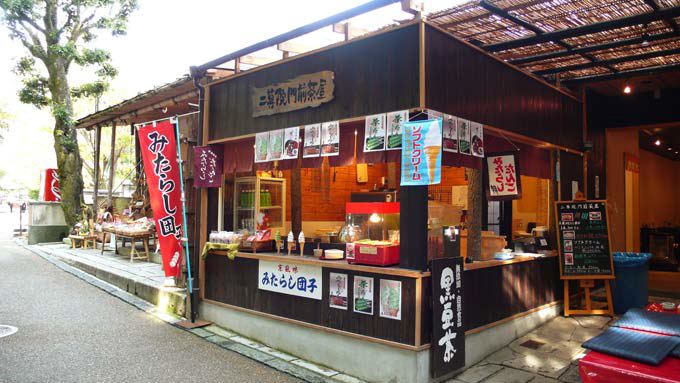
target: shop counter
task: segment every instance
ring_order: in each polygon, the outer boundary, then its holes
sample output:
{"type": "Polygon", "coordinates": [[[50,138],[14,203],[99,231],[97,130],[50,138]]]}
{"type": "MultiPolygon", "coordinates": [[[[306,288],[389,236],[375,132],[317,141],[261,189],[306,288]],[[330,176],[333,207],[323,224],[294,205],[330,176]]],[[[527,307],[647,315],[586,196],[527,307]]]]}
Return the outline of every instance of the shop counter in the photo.
{"type": "Polygon", "coordinates": [[[395,267],[379,267],[349,264],[344,260],[321,260],[312,257],[266,253],[238,252],[233,260],[229,260],[225,251],[212,250],[205,260],[205,275],[202,288],[204,301],[226,307],[326,331],[410,350],[421,350],[429,347],[430,325],[431,320],[423,300],[430,288],[430,273],[395,267]],[[372,301],[355,302],[353,283],[361,278],[372,278],[372,286],[362,287],[371,290],[372,301]],[[330,297],[330,289],[337,291],[336,281],[339,275],[345,276],[347,281],[346,298],[344,303],[337,295],[330,297]],[[401,287],[398,294],[385,288],[381,297],[381,282],[392,287],[396,285],[401,287]],[[305,289],[299,289],[300,285],[290,286],[299,278],[305,289]],[[364,312],[354,311],[357,306],[364,312]],[[309,289],[313,278],[314,288],[309,289]],[[281,289],[282,276],[285,287],[281,289]],[[387,307],[388,300],[391,307],[387,307]]]}
{"type": "MultiPolygon", "coordinates": [[[[430,273],[396,267],[379,267],[349,264],[344,260],[320,260],[314,257],[264,253],[238,252],[234,260],[229,260],[225,251],[213,250],[205,261],[205,276],[201,291],[206,302],[323,330],[412,350],[421,350],[429,347],[432,320],[429,299],[431,284],[430,273]],[[286,265],[291,270],[296,266],[310,268],[304,272],[317,273],[321,278],[321,294],[315,298],[265,290],[261,284],[267,268],[272,268],[286,275],[286,265]],[[401,302],[397,319],[380,316],[380,280],[401,282],[401,302]],[[354,312],[353,282],[356,277],[373,278],[373,314],[354,312]],[[335,283],[330,273],[347,275],[347,297],[346,309],[330,307],[329,289],[335,283]]],[[[515,259],[503,261],[490,260],[466,264],[464,276],[464,322],[468,333],[474,333],[555,304],[562,299],[557,255],[543,257],[519,256],[515,259]]]]}

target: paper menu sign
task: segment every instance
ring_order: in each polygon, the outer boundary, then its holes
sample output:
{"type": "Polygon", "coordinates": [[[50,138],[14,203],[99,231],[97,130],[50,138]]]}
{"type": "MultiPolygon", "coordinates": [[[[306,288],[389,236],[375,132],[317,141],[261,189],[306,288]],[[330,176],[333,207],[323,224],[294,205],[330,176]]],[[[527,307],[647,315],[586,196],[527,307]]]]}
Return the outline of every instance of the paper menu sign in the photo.
{"type": "Polygon", "coordinates": [[[386,114],[376,114],[378,115],[367,116],[365,120],[364,152],[381,151],[385,149],[385,139],[386,133],[385,124],[386,114]]]}
{"type": "Polygon", "coordinates": [[[339,155],[339,144],[340,126],[339,121],[332,121],[330,122],[326,122],[321,124],[321,156],[335,156],[339,155]]]}
{"type": "Polygon", "coordinates": [[[442,118],[443,151],[457,153],[458,151],[458,120],[456,117],[444,114],[442,118]]]}
{"type": "Polygon", "coordinates": [[[400,111],[387,113],[387,135],[386,150],[400,150],[402,146],[403,123],[408,122],[409,114],[408,110],[400,111]]]}
{"type": "Polygon", "coordinates": [[[304,137],[303,158],[318,157],[320,154],[321,125],[322,124],[314,124],[305,126],[304,131],[304,137]]]}
{"type": "Polygon", "coordinates": [[[298,158],[299,154],[300,140],[299,127],[293,127],[284,129],[284,138],[282,159],[294,159],[298,158]]]}
{"type": "Polygon", "coordinates": [[[254,162],[256,163],[267,162],[269,159],[269,132],[262,133],[257,133],[255,139],[254,162]]]}
{"type": "Polygon", "coordinates": [[[472,155],[478,157],[484,157],[483,134],[483,125],[475,122],[471,122],[471,140],[470,142],[472,155]]]}

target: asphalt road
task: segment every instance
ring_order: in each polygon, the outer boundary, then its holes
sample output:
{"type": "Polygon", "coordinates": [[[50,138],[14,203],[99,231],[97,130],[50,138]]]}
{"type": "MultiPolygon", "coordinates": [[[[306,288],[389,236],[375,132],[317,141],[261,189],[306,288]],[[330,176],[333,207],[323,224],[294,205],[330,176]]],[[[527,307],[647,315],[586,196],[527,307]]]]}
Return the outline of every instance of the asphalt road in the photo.
{"type": "Polygon", "coordinates": [[[14,334],[0,339],[0,383],[26,382],[163,382],[300,382],[294,378],[230,351],[222,349],[191,334],[171,326],[55,267],[41,258],[15,244],[11,239],[11,229],[18,221],[18,214],[10,215],[5,205],[0,212],[0,324],[15,326],[19,330],[14,334]]]}

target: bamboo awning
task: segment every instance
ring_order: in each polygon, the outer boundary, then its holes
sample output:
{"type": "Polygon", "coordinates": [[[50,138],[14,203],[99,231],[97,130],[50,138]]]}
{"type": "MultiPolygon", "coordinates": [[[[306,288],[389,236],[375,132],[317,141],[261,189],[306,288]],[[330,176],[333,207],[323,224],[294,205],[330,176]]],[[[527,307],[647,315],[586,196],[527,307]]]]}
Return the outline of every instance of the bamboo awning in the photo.
{"type": "Polygon", "coordinates": [[[680,0],[483,0],[469,2],[426,16],[429,22],[453,34],[522,69],[553,81],[572,82],[610,78],[614,75],[626,76],[635,73],[664,70],[680,70],[680,0]]]}

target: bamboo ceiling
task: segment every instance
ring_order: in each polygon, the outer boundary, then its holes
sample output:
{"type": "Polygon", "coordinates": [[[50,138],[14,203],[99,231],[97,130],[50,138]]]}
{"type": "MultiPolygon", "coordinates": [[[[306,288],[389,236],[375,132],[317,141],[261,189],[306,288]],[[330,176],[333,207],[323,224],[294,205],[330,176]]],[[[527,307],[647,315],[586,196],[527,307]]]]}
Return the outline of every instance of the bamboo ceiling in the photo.
{"type": "Polygon", "coordinates": [[[677,67],[680,63],[680,0],[483,0],[469,2],[428,15],[428,21],[473,44],[527,71],[553,79],[559,77],[559,81],[578,81],[595,76],[622,74],[652,68],[677,67]]]}

